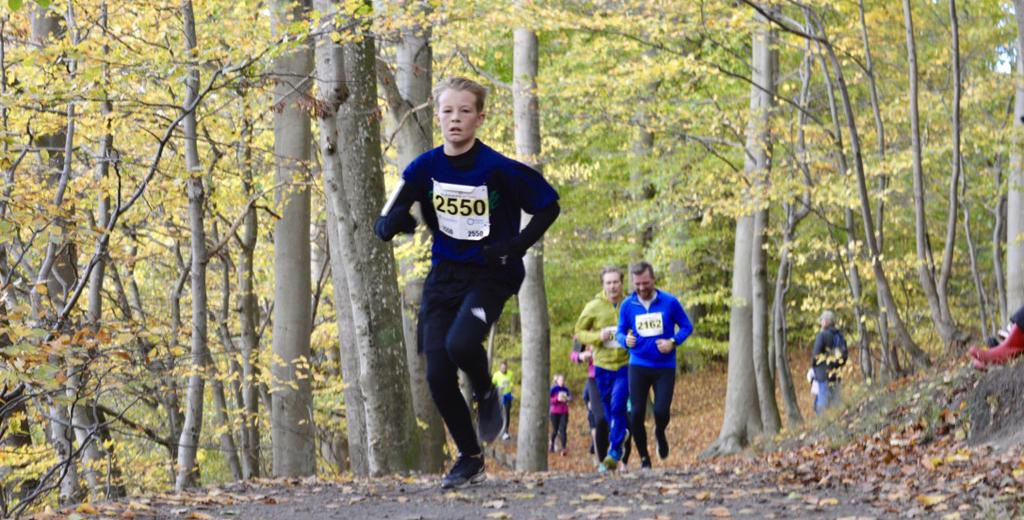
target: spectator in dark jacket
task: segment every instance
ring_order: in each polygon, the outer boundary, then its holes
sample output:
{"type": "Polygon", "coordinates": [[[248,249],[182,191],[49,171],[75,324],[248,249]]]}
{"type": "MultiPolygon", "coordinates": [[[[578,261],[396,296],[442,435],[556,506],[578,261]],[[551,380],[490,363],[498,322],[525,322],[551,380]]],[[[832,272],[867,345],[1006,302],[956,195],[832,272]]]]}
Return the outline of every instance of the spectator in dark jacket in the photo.
{"type": "Polygon", "coordinates": [[[812,352],[812,366],[814,373],[814,380],[817,390],[814,407],[816,414],[820,415],[829,406],[839,401],[840,395],[841,368],[846,362],[848,356],[845,339],[842,334],[835,326],[835,319],[833,311],[827,310],[822,313],[819,320],[821,328],[815,339],[812,352]]]}

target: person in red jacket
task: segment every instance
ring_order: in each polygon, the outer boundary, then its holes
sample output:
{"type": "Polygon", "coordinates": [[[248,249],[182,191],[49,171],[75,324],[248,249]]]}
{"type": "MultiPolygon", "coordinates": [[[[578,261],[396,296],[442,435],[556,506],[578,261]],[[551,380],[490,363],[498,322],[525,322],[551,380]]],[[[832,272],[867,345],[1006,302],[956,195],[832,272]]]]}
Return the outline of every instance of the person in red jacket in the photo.
{"type": "Polygon", "coordinates": [[[969,355],[972,359],[972,364],[976,369],[983,370],[992,365],[1004,364],[1024,352],[1024,305],[1011,316],[1011,322],[1006,332],[1006,337],[996,346],[985,350],[973,345],[969,350],[969,355]]]}

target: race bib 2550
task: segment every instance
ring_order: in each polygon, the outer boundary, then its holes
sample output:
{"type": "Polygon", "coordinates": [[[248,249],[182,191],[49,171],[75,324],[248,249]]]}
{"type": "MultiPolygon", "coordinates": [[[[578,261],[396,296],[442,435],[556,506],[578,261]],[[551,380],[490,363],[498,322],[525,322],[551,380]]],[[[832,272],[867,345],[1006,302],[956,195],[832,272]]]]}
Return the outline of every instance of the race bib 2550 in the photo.
{"type": "Polygon", "coordinates": [[[463,240],[481,240],[489,235],[490,225],[488,195],[487,185],[477,186],[470,186],[446,183],[434,181],[432,202],[438,219],[439,229],[445,234],[453,238],[463,240]]]}

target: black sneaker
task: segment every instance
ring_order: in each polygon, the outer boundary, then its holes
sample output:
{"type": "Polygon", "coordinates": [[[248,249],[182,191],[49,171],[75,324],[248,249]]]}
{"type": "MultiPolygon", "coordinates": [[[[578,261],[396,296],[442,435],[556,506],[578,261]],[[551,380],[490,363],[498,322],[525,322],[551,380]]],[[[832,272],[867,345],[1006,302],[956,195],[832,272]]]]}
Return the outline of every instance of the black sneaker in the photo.
{"type": "Polygon", "coordinates": [[[660,431],[656,430],[655,433],[657,442],[658,454],[660,459],[664,460],[668,457],[669,453],[669,445],[664,431],[660,431]]]}
{"type": "Polygon", "coordinates": [[[642,457],[641,460],[641,469],[651,469],[652,467],[650,459],[647,457],[642,457]]]}
{"type": "Polygon", "coordinates": [[[451,470],[443,477],[441,487],[445,489],[459,488],[468,485],[480,483],[486,479],[483,455],[482,454],[475,456],[468,456],[460,455],[451,470]]]}
{"type": "Polygon", "coordinates": [[[503,422],[502,411],[497,388],[492,385],[488,392],[477,400],[477,423],[479,436],[481,441],[489,443],[495,440],[501,432],[503,428],[503,422]]]}

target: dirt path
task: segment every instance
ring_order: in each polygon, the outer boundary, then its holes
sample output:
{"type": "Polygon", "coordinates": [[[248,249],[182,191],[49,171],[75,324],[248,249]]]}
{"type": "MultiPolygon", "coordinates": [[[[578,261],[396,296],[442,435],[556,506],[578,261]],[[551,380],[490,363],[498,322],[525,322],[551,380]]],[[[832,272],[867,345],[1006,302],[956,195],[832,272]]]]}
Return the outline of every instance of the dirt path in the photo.
{"type": "Polygon", "coordinates": [[[595,474],[544,474],[521,477],[492,477],[483,483],[456,491],[441,491],[436,478],[382,479],[335,482],[291,479],[238,484],[178,496],[164,495],[118,504],[96,505],[98,514],[134,518],[203,519],[207,518],[278,519],[462,519],[596,519],[600,518],[659,519],[691,517],[698,518],[879,518],[898,516],[898,508],[883,508],[850,490],[807,490],[794,485],[778,485],[768,474],[748,474],[732,469],[708,467],[685,470],[658,470],[602,476],[595,474]]]}

